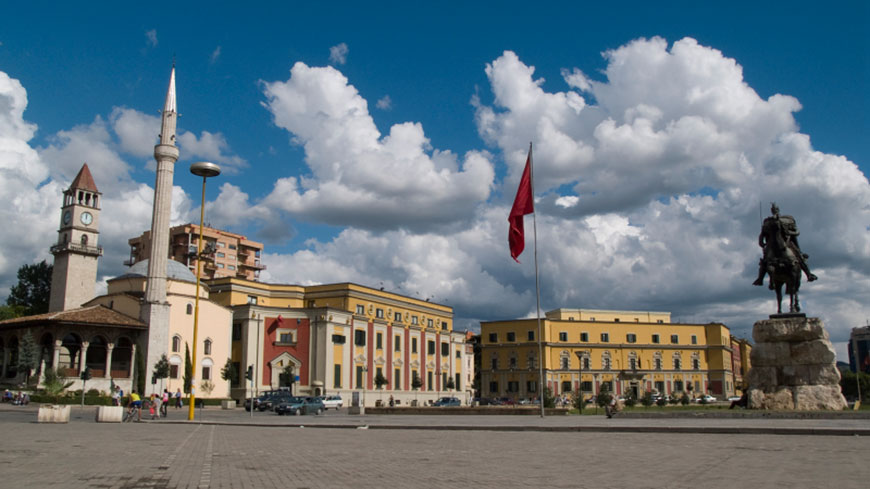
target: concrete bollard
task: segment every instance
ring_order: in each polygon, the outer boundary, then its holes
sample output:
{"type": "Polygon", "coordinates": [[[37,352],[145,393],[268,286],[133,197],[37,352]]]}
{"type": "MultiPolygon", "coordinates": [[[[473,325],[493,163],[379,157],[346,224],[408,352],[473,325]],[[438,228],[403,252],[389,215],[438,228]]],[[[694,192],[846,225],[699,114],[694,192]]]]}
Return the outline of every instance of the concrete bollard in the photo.
{"type": "Polygon", "coordinates": [[[124,408],[121,406],[97,406],[96,412],[95,421],[105,423],[122,423],[123,415],[124,408]]]}
{"type": "Polygon", "coordinates": [[[70,415],[70,405],[41,405],[38,410],[38,423],[68,423],[70,415]]]}

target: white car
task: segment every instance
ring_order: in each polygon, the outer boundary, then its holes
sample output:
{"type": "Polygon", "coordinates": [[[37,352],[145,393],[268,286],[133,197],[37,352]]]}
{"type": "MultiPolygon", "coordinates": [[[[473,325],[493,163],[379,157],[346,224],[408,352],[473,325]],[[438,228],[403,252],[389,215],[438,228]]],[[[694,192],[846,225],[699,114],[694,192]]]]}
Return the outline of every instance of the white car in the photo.
{"type": "Polygon", "coordinates": [[[343,401],[341,397],[337,395],[333,396],[325,396],[320,398],[323,404],[325,409],[333,408],[337,410],[341,408],[343,404],[343,401]]]}
{"type": "Polygon", "coordinates": [[[701,403],[712,403],[717,401],[717,399],[709,394],[705,394],[705,395],[700,397],[696,399],[696,402],[701,403]]]}

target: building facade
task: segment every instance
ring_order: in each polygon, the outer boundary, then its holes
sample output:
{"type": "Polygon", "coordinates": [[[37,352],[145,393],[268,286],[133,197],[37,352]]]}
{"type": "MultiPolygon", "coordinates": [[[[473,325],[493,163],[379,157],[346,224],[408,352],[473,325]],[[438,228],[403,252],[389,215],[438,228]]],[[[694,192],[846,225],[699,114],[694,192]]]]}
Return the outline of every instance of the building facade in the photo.
{"type": "Polygon", "coordinates": [[[732,363],[732,372],[734,377],[735,395],[742,395],[748,387],[748,373],[751,368],[750,355],[752,347],[751,343],[746,339],[738,338],[731,335],[732,363]]]}
{"type": "Polygon", "coordinates": [[[853,328],[851,332],[848,348],[850,370],[854,372],[862,371],[860,372],[870,373],[870,325],[862,327],[853,328]]]}
{"type": "Polygon", "coordinates": [[[660,312],[618,311],[575,309],[557,309],[546,313],[540,322],[540,333],[537,319],[481,322],[481,397],[538,398],[542,391],[539,386],[539,333],[543,352],[544,383],[555,395],[581,393],[588,398],[604,390],[620,395],[642,396],[646,391],[670,395],[684,392],[694,396],[706,393],[723,398],[734,394],[731,335],[727,326],[718,323],[700,324],[679,324],[670,322],[670,313],[660,312]]]}
{"type": "MultiPolygon", "coordinates": [[[[203,240],[202,249],[213,251],[202,256],[202,266],[200,270],[200,278],[204,280],[226,277],[235,277],[253,281],[259,280],[259,273],[267,267],[260,260],[265,245],[248,239],[243,235],[209,227],[203,227],[203,240]]],[[[199,240],[199,226],[194,224],[186,224],[169,228],[168,258],[186,265],[194,274],[197,269],[197,248],[199,240]]],[[[131,265],[150,257],[152,243],[150,230],[137,237],[129,240],[130,250],[130,258],[127,264],[131,265]]]]}
{"type": "Polygon", "coordinates": [[[209,282],[213,300],[233,310],[231,359],[239,372],[252,368],[254,380],[253,385],[241,376],[232,389],[233,397],[239,399],[282,387],[291,388],[294,393],[312,395],[342,395],[347,406],[354,393],[358,393],[361,404],[374,405],[379,401],[385,402],[391,397],[401,405],[431,401],[441,396],[456,396],[466,403],[471,399],[471,386],[468,381],[468,351],[463,333],[453,331],[453,313],[450,307],[352,283],[344,283],[309,286],[270,284],[232,278],[221,278],[209,282]]]}

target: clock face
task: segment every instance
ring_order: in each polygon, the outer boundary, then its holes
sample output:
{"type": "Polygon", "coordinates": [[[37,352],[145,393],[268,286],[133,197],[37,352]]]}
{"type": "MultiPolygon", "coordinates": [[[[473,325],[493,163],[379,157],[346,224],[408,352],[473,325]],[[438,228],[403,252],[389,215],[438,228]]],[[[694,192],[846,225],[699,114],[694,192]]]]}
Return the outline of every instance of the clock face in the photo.
{"type": "Polygon", "coordinates": [[[93,216],[88,212],[84,212],[83,214],[82,212],[80,219],[83,225],[90,225],[93,220],[93,216]]]}
{"type": "Polygon", "coordinates": [[[62,220],[65,225],[69,224],[71,220],[71,213],[70,211],[66,211],[63,215],[63,216],[62,220]]]}

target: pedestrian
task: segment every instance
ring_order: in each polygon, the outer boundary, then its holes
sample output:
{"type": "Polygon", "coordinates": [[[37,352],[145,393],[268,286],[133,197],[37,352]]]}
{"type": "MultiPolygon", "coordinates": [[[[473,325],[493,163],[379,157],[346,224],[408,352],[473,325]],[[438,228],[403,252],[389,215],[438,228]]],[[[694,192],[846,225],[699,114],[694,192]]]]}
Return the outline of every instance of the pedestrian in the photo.
{"type": "Polygon", "coordinates": [[[113,406],[120,406],[121,398],[121,394],[120,387],[116,385],[112,393],[112,402],[113,406]]]}
{"type": "Polygon", "coordinates": [[[394,397],[391,395],[390,394],[389,401],[389,405],[390,407],[394,407],[394,397]]]}
{"type": "Polygon", "coordinates": [[[162,401],[161,405],[162,411],[162,416],[167,418],[168,411],[168,407],[170,402],[171,396],[168,389],[164,389],[162,396],[162,401]]]}
{"type": "Polygon", "coordinates": [[[149,414],[151,415],[151,419],[154,420],[160,416],[160,405],[161,403],[160,398],[155,392],[151,396],[149,406],[149,414]]]}
{"type": "Polygon", "coordinates": [[[182,389],[178,388],[176,393],[175,394],[175,405],[176,409],[179,409],[183,407],[182,394],[181,390],[182,389]]]}

